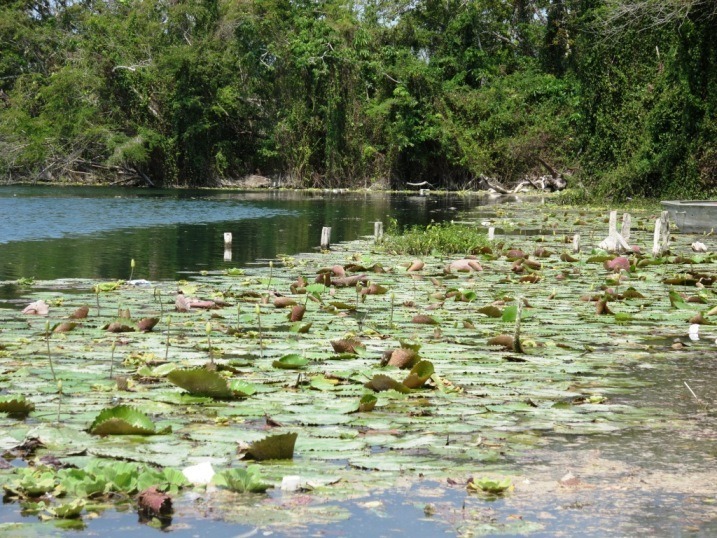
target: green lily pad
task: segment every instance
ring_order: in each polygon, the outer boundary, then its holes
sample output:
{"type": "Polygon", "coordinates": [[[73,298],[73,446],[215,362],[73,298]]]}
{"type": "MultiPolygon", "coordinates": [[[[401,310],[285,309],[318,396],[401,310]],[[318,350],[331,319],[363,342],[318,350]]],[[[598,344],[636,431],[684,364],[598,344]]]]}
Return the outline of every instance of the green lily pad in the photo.
{"type": "Polygon", "coordinates": [[[4,396],[0,397],[0,412],[6,413],[13,418],[24,418],[35,409],[35,405],[31,402],[27,401],[23,395],[18,395],[14,396],[4,396]]]}
{"type": "Polygon", "coordinates": [[[375,407],[378,401],[377,397],[373,394],[368,393],[362,396],[359,402],[358,412],[371,412],[375,407]]]}
{"type": "Polygon", "coordinates": [[[434,373],[434,366],[429,360],[421,360],[412,368],[409,374],[403,382],[403,385],[411,389],[421,388],[425,383],[434,373]]]}
{"type": "Polygon", "coordinates": [[[209,397],[217,399],[231,399],[241,396],[249,396],[242,390],[238,388],[236,392],[225,378],[218,372],[201,367],[200,368],[184,369],[176,369],[170,372],[167,376],[167,380],[176,385],[186,390],[192,395],[209,397]]]}
{"type": "Polygon", "coordinates": [[[158,432],[155,425],[148,416],[135,408],[125,405],[122,405],[101,411],[92,424],[89,429],[90,433],[97,435],[153,435],[162,433],[166,433],[166,429],[158,432]]]}
{"type": "Polygon", "coordinates": [[[305,367],[308,363],[308,359],[297,354],[290,354],[282,357],[281,359],[273,361],[272,365],[274,368],[285,369],[301,369],[305,367]]]}

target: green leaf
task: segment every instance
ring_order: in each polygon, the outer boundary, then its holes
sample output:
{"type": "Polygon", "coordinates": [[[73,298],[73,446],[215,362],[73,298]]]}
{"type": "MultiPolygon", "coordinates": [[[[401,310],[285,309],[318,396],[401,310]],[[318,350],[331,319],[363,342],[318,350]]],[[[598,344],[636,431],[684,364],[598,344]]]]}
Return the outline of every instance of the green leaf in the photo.
{"type": "Polygon", "coordinates": [[[285,369],[302,369],[307,365],[309,361],[305,358],[300,355],[296,354],[290,354],[285,356],[278,360],[273,361],[272,365],[274,368],[285,369]]]}
{"type": "Polygon", "coordinates": [[[86,504],[86,500],[78,498],[70,502],[56,505],[46,510],[55,517],[69,519],[79,517],[86,504]]]}
{"type": "Polygon", "coordinates": [[[26,400],[24,395],[17,395],[13,396],[0,396],[0,412],[7,413],[10,417],[17,418],[24,418],[35,409],[35,405],[33,403],[26,400]]]}
{"type": "Polygon", "coordinates": [[[409,374],[403,382],[405,386],[411,389],[420,388],[434,373],[434,366],[429,360],[421,360],[414,366],[409,374]]]}
{"type": "Polygon", "coordinates": [[[227,380],[220,374],[216,371],[201,367],[190,369],[176,369],[169,373],[167,378],[171,383],[184,389],[193,395],[201,396],[205,396],[217,399],[231,399],[236,396],[229,386],[227,380]]]}
{"type": "Polygon", "coordinates": [[[121,405],[101,411],[92,424],[89,429],[90,433],[97,435],[153,435],[158,433],[154,424],[148,416],[135,408],[125,405],[121,405]]]}
{"type": "Polygon", "coordinates": [[[243,469],[228,469],[215,474],[211,481],[217,486],[225,488],[238,493],[252,492],[250,493],[263,493],[271,486],[263,482],[258,466],[253,465],[243,469]]]}
{"type": "Polygon", "coordinates": [[[468,482],[468,486],[469,491],[477,491],[498,496],[504,494],[512,488],[512,481],[508,478],[499,480],[488,478],[481,478],[479,479],[473,479],[468,482]]]}
{"type": "Polygon", "coordinates": [[[378,401],[377,397],[373,394],[368,393],[362,396],[359,402],[358,412],[371,412],[375,407],[378,401]]]}

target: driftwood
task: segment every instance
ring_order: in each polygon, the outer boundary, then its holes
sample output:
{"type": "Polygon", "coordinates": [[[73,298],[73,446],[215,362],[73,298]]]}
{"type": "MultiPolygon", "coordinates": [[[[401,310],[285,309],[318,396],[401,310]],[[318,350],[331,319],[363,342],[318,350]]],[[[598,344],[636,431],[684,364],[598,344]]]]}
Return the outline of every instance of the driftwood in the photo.
{"type": "Polygon", "coordinates": [[[550,174],[550,178],[544,177],[544,189],[548,189],[552,192],[565,189],[567,186],[567,182],[562,174],[558,173],[552,166],[540,157],[537,155],[536,160],[547,169],[550,174]]]}

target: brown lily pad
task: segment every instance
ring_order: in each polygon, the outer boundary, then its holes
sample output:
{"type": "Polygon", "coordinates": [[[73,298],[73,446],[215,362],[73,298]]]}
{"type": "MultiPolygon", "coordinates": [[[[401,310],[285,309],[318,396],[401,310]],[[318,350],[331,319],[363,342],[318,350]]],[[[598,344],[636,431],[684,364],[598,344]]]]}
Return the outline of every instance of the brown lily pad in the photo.
{"type": "Polygon", "coordinates": [[[139,493],[137,498],[139,511],[143,514],[151,517],[166,516],[172,513],[173,510],[171,497],[167,494],[158,490],[155,485],[139,493]]]}
{"type": "Polygon", "coordinates": [[[250,445],[244,454],[245,458],[259,461],[272,460],[282,460],[293,459],[295,444],[298,434],[297,432],[269,436],[255,442],[250,445]]]}

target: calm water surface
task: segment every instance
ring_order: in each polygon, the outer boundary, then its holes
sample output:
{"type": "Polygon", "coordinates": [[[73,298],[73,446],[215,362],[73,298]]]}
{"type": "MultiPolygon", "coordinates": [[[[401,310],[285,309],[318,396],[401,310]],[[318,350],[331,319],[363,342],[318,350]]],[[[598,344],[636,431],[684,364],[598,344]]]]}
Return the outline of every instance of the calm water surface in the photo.
{"type": "Polygon", "coordinates": [[[129,278],[130,259],[136,260],[134,278],[153,280],[181,278],[184,273],[240,266],[255,261],[309,250],[319,245],[322,226],[332,227],[332,242],[345,241],[372,234],[374,221],[382,221],[386,227],[392,218],[404,225],[421,224],[453,218],[461,211],[486,203],[486,199],[475,196],[305,193],[268,191],[248,192],[197,190],[148,190],[109,188],[45,187],[7,186],[0,189],[0,280],[71,278],[129,278]],[[230,261],[224,261],[224,232],[233,233],[230,261]]]}

